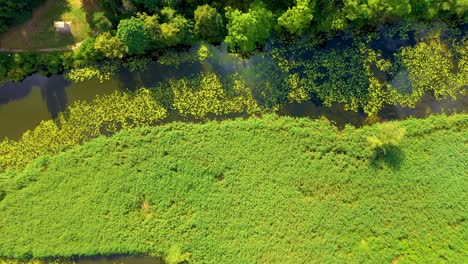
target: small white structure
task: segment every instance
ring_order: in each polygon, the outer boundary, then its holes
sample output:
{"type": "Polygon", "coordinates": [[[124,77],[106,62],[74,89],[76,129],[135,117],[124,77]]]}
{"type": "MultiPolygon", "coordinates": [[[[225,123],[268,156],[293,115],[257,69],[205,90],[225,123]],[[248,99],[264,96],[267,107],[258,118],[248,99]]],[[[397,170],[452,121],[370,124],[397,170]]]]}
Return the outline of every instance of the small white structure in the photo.
{"type": "Polygon", "coordinates": [[[54,21],[54,27],[55,27],[57,32],[71,32],[71,26],[70,28],[71,22],[59,21],[54,21]]]}

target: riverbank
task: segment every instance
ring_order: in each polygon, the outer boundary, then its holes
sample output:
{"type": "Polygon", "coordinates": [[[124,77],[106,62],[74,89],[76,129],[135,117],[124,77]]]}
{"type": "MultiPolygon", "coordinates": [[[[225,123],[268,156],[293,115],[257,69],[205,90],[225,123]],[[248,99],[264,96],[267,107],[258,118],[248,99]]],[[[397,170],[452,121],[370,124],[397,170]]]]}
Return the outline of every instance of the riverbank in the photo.
{"type": "Polygon", "coordinates": [[[122,132],[110,138],[102,137],[53,157],[47,156],[38,159],[22,171],[11,171],[0,175],[0,187],[2,191],[0,229],[0,255],[4,257],[42,257],[126,253],[150,253],[188,260],[193,263],[262,262],[298,263],[307,260],[326,262],[388,263],[397,260],[413,262],[437,262],[442,258],[450,262],[465,263],[463,238],[467,231],[464,195],[468,130],[467,114],[450,116],[435,116],[422,120],[415,119],[392,123],[397,128],[407,130],[404,138],[387,150],[386,155],[375,158],[368,142],[369,137],[378,136],[381,125],[367,126],[359,129],[348,127],[340,132],[325,120],[294,119],[274,116],[200,124],[174,123],[153,128],[142,128],[122,132]]]}
{"type": "MultiPolygon", "coordinates": [[[[205,44],[195,44],[186,52],[171,51],[153,58],[145,57],[135,57],[124,62],[108,61],[102,64],[80,66],[62,75],[43,76],[36,74],[20,82],[4,83],[0,89],[0,121],[11,125],[0,131],[0,138],[7,137],[18,140],[25,131],[33,129],[43,120],[55,118],[75,102],[81,100],[89,102],[96,96],[109,94],[117,90],[132,91],[145,87],[153,91],[157,100],[171,113],[175,112],[171,120],[202,119],[215,116],[248,115],[266,112],[278,112],[285,115],[319,117],[323,115],[343,126],[347,123],[358,125],[410,116],[423,117],[433,113],[465,112],[467,105],[468,79],[467,46],[463,40],[466,34],[444,24],[414,24],[410,27],[397,26],[381,27],[375,33],[350,32],[327,39],[315,39],[314,43],[307,38],[288,44],[273,39],[264,51],[244,59],[229,53],[226,45],[216,46],[205,44]]],[[[57,64],[47,62],[51,60],[57,63],[69,54],[57,54],[47,58],[36,58],[41,63],[34,67],[27,63],[29,68],[61,70],[57,64]]],[[[22,57],[17,59],[25,63],[22,57]]],[[[25,73],[18,72],[18,77],[25,73]]]]}

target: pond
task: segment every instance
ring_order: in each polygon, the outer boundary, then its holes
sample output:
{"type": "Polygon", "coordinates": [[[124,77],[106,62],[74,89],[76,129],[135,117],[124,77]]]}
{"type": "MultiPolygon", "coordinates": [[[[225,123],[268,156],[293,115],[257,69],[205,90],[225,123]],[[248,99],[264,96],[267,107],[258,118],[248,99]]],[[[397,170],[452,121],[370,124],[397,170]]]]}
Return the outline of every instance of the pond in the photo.
{"type": "MultiPolygon", "coordinates": [[[[196,74],[213,72],[221,76],[241,72],[250,72],[242,77],[249,78],[250,74],[257,74],[250,69],[257,69],[253,66],[264,63],[268,58],[257,54],[246,60],[241,60],[228,53],[225,44],[218,47],[210,46],[210,51],[214,54],[214,58],[205,60],[201,62],[186,62],[179,65],[171,65],[154,62],[149,63],[147,70],[132,72],[123,67],[118,73],[102,83],[95,79],[74,83],[65,79],[64,75],[54,75],[47,77],[36,73],[20,82],[8,82],[0,85],[0,140],[6,137],[14,140],[19,139],[24,132],[35,127],[43,120],[54,118],[70,104],[79,100],[90,101],[98,95],[108,94],[117,90],[134,90],[141,87],[153,87],[159,82],[187,77],[196,74]]],[[[397,106],[385,106],[379,113],[377,119],[370,120],[364,112],[345,111],[343,104],[335,104],[330,107],[321,106],[320,102],[313,101],[285,104],[277,113],[281,115],[297,116],[315,118],[324,116],[331,120],[341,127],[347,124],[358,126],[378,121],[401,119],[411,116],[424,117],[431,114],[443,112],[450,113],[454,111],[459,112],[466,111],[468,104],[468,96],[461,96],[455,101],[448,99],[438,101],[428,94],[413,108],[408,108],[397,106]]],[[[385,53],[394,52],[403,46],[413,44],[411,39],[405,40],[394,38],[384,38],[371,44],[372,48],[381,49],[385,53]]],[[[181,120],[180,116],[170,114],[168,121],[181,120]]],[[[327,46],[337,45],[337,40],[326,41],[327,46]]],[[[191,50],[192,54],[197,52],[199,45],[194,45],[191,50]]]]}

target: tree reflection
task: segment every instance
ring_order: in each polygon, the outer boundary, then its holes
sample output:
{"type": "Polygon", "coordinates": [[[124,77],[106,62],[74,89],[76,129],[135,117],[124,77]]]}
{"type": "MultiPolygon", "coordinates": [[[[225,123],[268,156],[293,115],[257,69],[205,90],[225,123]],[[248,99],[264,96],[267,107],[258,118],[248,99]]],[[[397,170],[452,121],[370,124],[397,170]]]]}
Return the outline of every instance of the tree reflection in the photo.
{"type": "Polygon", "coordinates": [[[43,100],[46,102],[48,110],[52,117],[53,118],[57,117],[59,113],[64,111],[67,105],[68,100],[65,88],[69,85],[69,81],[65,80],[62,76],[53,76],[48,78],[46,82],[40,87],[43,100]]]}

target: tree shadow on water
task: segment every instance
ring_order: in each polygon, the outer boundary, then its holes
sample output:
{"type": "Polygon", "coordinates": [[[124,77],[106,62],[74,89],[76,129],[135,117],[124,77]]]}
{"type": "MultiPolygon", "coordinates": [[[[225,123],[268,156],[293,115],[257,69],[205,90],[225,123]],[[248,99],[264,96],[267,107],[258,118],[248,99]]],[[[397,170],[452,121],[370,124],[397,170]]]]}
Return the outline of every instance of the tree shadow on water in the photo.
{"type": "Polygon", "coordinates": [[[401,148],[395,145],[385,146],[385,152],[381,149],[376,149],[373,154],[370,163],[371,168],[376,169],[381,169],[387,167],[395,171],[400,169],[401,165],[405,158],[405,155],[401,148]]]}
{"type": "Polygon", "coordinates": [[[66,109],[68,101],[67,96],[65,88],[69,82],[63,78],[59,76],[55,76],[51,77],[45,85],[41,87],[41,93],[42,97],[46,104],[49,112],[53,118],[57,118],[58,114],[62,112],[66,109]]]}

